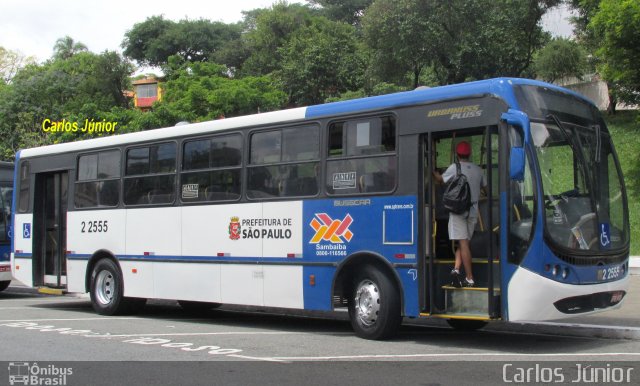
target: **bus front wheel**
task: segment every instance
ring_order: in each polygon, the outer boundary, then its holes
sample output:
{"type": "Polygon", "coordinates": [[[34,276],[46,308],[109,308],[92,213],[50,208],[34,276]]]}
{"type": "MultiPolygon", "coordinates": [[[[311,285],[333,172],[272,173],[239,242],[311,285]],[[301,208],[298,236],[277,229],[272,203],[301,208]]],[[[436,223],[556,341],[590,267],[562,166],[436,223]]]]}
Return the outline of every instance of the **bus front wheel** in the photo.
{"type": "Polygon", "coordinates": [[[352,326],[357,336],[367,339],[378,340],[388,338],[394,334],[402,321],[399,291],[389,276],[371,266],[365,266],[355,277],[352,294],[349,298],[349,315],[352,326]]]}
{"type": "Polygon", "coordinates": [[[132,298],[124,297],[124,287],[123,278],[120,269],[114,261],[109,259],[102,259],[94,266],[91,277],[90,294],[92,306],[96,312],[102,315],[116,315],[130,313],[137,311],[146,301],[146,299],[132,298]]]}

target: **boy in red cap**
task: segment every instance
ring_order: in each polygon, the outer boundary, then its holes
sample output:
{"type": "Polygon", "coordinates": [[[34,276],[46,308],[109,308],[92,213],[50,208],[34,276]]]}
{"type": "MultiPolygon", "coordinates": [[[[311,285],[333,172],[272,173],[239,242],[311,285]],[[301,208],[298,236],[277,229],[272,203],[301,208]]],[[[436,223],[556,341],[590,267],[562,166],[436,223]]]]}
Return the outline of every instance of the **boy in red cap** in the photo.
{"type": "MultiPolygon", "coordinates": [[[[472,255],[469,246],[469,242],[473,235],[478,216],[478,201],[481,189],[486,188],[486,178],[481,168],[470,161],[471,151],[471,145],[466,141],[460,141],[456,147],[456,153],[461,166],[461,173],[466,176],[471,192],[471,199],[473,206],[465,213],[461,214],[449,213],[449,219],[448,230],[450,240],[458,240],[458,248],[455,254],[455,265],[451,272],[452,280],[452,285],[459,287],[471,287],[475,284],[472,271],[472,255]],[[460,273],[460,267],[464,267],[465,277],[460,273]]],[[[442,175],[434,170],[434,177],[438,183],[447,183],[450,179],[456,175],[456,164],[452,163],[442,175]]]]}

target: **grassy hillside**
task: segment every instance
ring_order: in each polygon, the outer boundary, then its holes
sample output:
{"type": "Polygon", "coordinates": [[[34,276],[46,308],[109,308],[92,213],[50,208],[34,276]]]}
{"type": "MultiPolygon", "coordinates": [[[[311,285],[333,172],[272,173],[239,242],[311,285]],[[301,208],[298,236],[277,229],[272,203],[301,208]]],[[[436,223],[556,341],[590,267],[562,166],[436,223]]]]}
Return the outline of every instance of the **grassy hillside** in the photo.
{"type": "Polygon", "coordinates": [[[640,256],[640,125],[638,119],[638,112],[634,111],[622,111],[612,116],[606,116],[605,119],[610,130],[622,168],[629,201],[629,210],[631,229],[631,255],[640,256]]]}

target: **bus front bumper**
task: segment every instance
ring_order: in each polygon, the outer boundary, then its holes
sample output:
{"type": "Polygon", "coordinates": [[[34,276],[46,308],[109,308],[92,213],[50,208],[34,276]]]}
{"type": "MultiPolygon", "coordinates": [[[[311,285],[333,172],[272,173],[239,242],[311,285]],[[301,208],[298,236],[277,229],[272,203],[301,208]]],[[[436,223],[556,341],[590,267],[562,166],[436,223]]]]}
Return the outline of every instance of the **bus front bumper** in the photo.
{"type": "Polygon", "coordinates": [[[579,285],[562,283],[546,278],[528,270],[520,267],[514,274],[508,286],[508,321],[542,321],[567,318],[599,312],[620,307],[629,285],[629,275],[616,281],[593,284],[579,285]]]}

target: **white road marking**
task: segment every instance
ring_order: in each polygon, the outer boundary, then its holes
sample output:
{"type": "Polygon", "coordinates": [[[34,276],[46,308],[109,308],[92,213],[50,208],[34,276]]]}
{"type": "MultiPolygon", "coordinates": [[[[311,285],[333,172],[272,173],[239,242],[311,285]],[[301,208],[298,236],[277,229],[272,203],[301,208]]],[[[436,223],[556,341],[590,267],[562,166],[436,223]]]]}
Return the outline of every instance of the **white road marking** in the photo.
{"type": "Polygon", "coordinates": [[[290,361],[283,360],[274,358],[262,357],[244,356],[246,355],[229,354],[231,355],[227,355],[227,357],[233,357],[243,359],[253,360],[264,361],[273,362],[286,363],[290,363],[290,361]]]}
{"type": "Polygon", "coordinates": [[[92,318],[56,318],[34,319],[0,319],[0,323],[7,322],[24,322],[55,321],[85,321],[104,320],[108,321],[113,320],[127,320],[140,319],[136,317],[94,317],[92,318]]]}
{"type": "Polygon", "coordinates": [[[286,361],[320,361],[343,360],[366,359],[404,359],[417,358],[470,357],[534,357],[538,358],[543,357],[553,357],[553,358],[565,356],[576,357],[589,357],[593,356],[616,357],[631,357],[635,356],[640,357],[640,353],[539,353],[535,354],[513,353],[436,353],[432,354],[389,354],[341,356],[297,357],[274,357],[262,358],[263,360],[272,359],[286,361]]]}
{"type": "MultiPolygon", "coordinates": [[[[52,298],[38,297],[36,298],[24,298],[6,299],[2,299],[0,300],[2,303],[11,302],[43,302],[43,300],[47,299],[47,300],[52,298]]],[[[68,299],[64,297],[58,297],[60,298],[56,298],[56,300],[65,301],[77,301],[77,299],[68,299]]]]}
{"type": "Polygon", "coordinates": [[[133,334],[126,334],[110,335],[110,337],[114,337],[118,338],[123,337],[131,337],[164,336],[193,336],[220,335],[289,335],[294,333],[288,332],[217,332],[199,333],[196,332],[192,333],[155,333],[133,334]]]}

